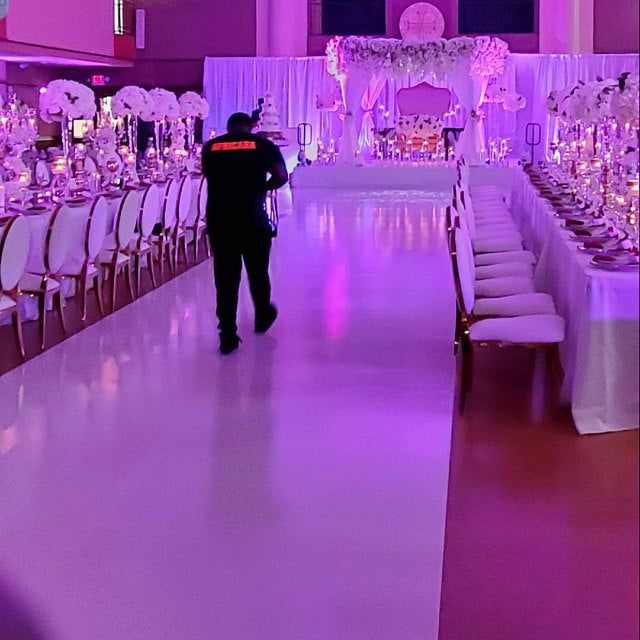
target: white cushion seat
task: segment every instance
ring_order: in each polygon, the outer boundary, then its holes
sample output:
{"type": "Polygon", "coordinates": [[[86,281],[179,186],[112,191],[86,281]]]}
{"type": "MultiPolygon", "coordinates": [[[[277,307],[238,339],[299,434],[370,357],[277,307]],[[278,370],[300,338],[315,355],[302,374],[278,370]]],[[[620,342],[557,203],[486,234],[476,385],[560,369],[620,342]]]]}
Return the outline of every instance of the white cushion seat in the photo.
{"type": "MultiPolygon", "coordinates": [[[[43,276],[38,274],[28,273],[27,271],[21,278],[19,284],[20,291],[24,293],[38,293],[42,291],[42,284],[43,276]]],[[[55,280],[49,277],[46,281],[46,289],[47,293],[54,292],[60,289],[60,284],[55,280]]]]}
{"type": "MultiPolygon", "coordinates": [[[[76,268],[76,265],[71,265],[70,267],[64,266],[61,272],[62,277],[76,277],[80,275],[82,267],[82,264],[76,268]]],[[[92,279],[98,274],[98,270],[94,264],[89,264],[87,267],[87,274],[88,278],[92,279]]]]}
{"type": "Polygon", "coordinates": [[[533,278],[533,266],[525,262],[504,262],[501,263],[476,267],[475,272],[476,280],[484,280],[494,278],[514,276],[533,278]]]}
{"type": "Polygon", "coordinates": [[[474,253],[492,253],[522,250],[522,241],[516,237],[490,237],[492,238],[477,239],[473,240],[473,247],[474,253]]]}
{"type": "Polygon", "coordinates": [[[565,334],[564,319],[556,315],[544,314],[540,315],[523,316],[512,318],[494,318],[479,321],[471,325],[469,332],[471,341],[487,341],[517,344],[552,344],[562,342],[565,334]]]}
{"type": "Polygon", "coordinates": [[[501,252],[480,254],[475,256],[474,260],[476,267],[488,265],[499,264],[507,262],[523,262],[534,265],[536,261],[534,254],[532,252],[525,250],[516,250],[514,251],[505,251],[501,252]]]}
{"type": "Polygon", "coordinates": [[[491,317],[509,317],[546,314],[553,315],[556,313],[555,305],[553,299],[550,295],[542,293],[526,293],[494,298],[483,298],[476,301],[473,311],[474,315],[478,317],[488,316],[491,317]]]}
{"type": "Polygon", "coordinates": [[[475,292],[477,297],[483,297],[492,298],[501,297],[523,293],[535,293],[535,287],[532,278],[521,276],[507,276],[483,280],[475,281],[475,292]]]}
{"type": "Polygon", "coordinates": [[[474,207],[474,214],[477,219],[483,219],[495,217],[499,217],[507,215],[511,218],[511,214],[509,210],[506,206],[494,205],[495,206],[479,207],[474,207]]]}
{"type": "Polygon", "coordinates": [[[17,306],[17,304],[11,297],[6,295],[0,294],[0,312],[7,311],[5,310],[11,309],[17,306]]]}
{"type": "Polygon", "coordinates": [[[513,219],[510,213],[506,210],[493,212],[489,214],[481,215],[475,215],[474,218],[477,225],[483,224],[481,225],[493,224],[497,222],[509,221],[513,223],[513,219]]]}
{"type": "MultiPolygon", "coordinates": [[[[113,261],[114,254],[114,250],[103,250],[98,257],[98,263],[105,265],[110,265],[113,261]]],[[[117,266],[129,262],[129,256],[123,253],[119,252],[116,259],[117,266]]]]}
{"type": "Polygon", "coordinates": [[[483,228],[476,229],[475,240],[484,240],[496,238],[496,239],[505,238],[514,238],[522,242],[522,237],[520,233],[513,224],[503,223],[504,224],[490,226],[483,228]]]}

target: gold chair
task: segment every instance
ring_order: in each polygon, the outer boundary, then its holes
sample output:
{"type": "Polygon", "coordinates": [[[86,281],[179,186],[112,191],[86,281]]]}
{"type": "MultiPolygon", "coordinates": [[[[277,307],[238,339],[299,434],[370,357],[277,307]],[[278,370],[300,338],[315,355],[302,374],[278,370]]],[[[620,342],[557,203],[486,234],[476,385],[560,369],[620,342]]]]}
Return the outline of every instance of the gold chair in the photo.
{"type": "Polygon", "coordinates": [[[98,197],[93,202],[90,208],[85,229],[84,248],[84,258],[81,263],[71,260],[66,260],[59,275],[58,280],[70,279],[76,283],[77,291],[81,301],[81,320],[85,323],[87,316],[87,296],[90,289],[94,291],[100,316],[104,318],[104,309],[102,297],[102,279],[101,272],[96,263],[105,239],[108,214],[108,204],[104,197],[98,197]]]}
{"type": "Polygon", "coordinates": [[[26,359],[26,354],[24,342],[18,284],[25,271],[28,257],[30,242],[30,233],[28,224],[25,218],[21,216],[16,216],[9,219],[0,230],[0,317],[11,315],[17,342],[22,359],[26,359]]]}
{"type": "Polygon", "coordinates": [[[34,272],[26,271],[19,282],[19,294],[37,298],[41,337],[41,350],[44,350],[46,342],[46,330],[47,302],[51,298],[56,309],[63,332],[66,336],[67,330],[64,316],[62,291],[60,281],[61,270],[68,251],[69,235],[69,226],[67,218],[70,214],[68,207],[63,205],[57,205],[54,209],[49,220],[45,240],[45,247],[42,268],[34,272]]]}
{"type": "Polygon", "coordinates": [[[134,239],[135,229],[139,207],[139,194],[135,191],[128,191],[123,197],[119,205],[114,226],[114,233],[109,236],[104,248],[100,253],[99,258],[100,265],[107,272],[107,281],[110,281],[111,289],[111,312],[115,311],[118,275],[122,273],[126,276],[125,280],[132,302],[135,298],[132,276],[131,256],[126,253],[134,239]]]}

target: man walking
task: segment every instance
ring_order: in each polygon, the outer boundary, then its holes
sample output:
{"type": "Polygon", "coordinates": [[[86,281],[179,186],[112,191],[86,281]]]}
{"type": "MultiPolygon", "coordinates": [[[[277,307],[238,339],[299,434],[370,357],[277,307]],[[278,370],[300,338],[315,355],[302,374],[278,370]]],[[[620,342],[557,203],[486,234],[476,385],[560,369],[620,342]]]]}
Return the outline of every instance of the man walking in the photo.
{"type": "Polygon", "coordinates": [[[244,262],[255,310],[255,333],[265,333],[276,320],[277,310],[271,301],[271,286],[268,272],[272,233],[266,210],[266,196],[268,191],[278,189],[287,183],[288,175],[283,158],[277,146],[270,141],[252,133],[253,123],[250,116],[244,113],[235,113],[228,120],[227,133],[208,142],[203,149],[202,167],[208,183],[207,226],[212,248],[220,335],[220,352],[226,356],[236,350],[241,341],[237,333],[236,319],[242,267],[244,262]]]}

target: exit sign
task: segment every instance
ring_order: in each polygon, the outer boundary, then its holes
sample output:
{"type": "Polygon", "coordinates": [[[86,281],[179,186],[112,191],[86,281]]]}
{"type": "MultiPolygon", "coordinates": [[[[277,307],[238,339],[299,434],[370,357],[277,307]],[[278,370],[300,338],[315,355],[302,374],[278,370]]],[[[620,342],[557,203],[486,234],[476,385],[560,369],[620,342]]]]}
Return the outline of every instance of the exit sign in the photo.
{"type": "Polygon", "coordinates": [[[91,82],[92,86],[105,86],[107,82],[107,78],[103,75],[93,75],[91,78],[91,82]]]}

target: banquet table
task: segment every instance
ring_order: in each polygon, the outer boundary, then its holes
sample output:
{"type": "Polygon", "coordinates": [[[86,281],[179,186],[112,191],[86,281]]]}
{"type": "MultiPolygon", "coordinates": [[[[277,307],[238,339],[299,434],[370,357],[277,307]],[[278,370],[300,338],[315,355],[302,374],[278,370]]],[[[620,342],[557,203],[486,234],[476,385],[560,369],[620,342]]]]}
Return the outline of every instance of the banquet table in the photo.
{"type": "Polygon", "coordinates": [[[560,346],[560,354],[564,375],[561,398],[571,405],[575,425],[581,434],[599,433],[639,428],[639,393],[640,275],[638,270],[613,272],[601,270],[590,265],[592,256],[578,251],[578,243],[570,239],[570,234],[555,215],[551,204],[540,195],[523,170],[519,167],[514,178],[511,206],[527,247],[538,257],[535,276],[537,290],[553,295],[558,312],[566,320],[566,339],[560,346]]]}

